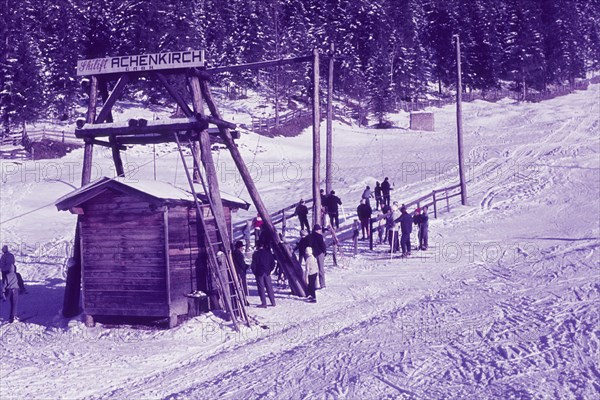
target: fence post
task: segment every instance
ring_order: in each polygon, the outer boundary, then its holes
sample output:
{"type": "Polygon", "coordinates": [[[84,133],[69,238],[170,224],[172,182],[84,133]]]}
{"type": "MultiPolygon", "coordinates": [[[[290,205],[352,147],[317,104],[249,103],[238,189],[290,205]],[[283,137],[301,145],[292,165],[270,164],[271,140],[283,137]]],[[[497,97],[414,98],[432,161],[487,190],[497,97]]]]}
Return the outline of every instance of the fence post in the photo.
{"type": "Polygon", "coordinates": [[[448,191],[446,188],[445,192],[446,202],[447,212],[450,212],[449,199],[448,195],[448,191]]]}
{"type": "Polygon", "coordinates": [[[63,129],[62,134],[62,142],[64,145],[65,141],[65,132],[63,129]]]}
{"type": "Polygon", "coordinates": [[[370,250],[373,250],[373,218],[369,218],[369,246],[370,250]]]}
{"type": "Polygon", "coordinates": [[[436,192],[435,189],[432,193],[433,199],[434,217],[435,218],[437,219],[437,209],[436,196],[436,192]]]}

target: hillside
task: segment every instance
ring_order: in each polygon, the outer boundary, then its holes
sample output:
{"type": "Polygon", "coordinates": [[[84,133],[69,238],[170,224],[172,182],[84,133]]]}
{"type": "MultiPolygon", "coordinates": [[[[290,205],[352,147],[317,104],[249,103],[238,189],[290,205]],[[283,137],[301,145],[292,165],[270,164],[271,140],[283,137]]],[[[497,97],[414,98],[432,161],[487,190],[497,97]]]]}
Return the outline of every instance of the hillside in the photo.
{"type": "MultiPolygon", "coordinates": [[[[79,318],[64,320],[59,313],[62,304],[64,247],[74,236],[75,216],[55,211],[53,200],[73,189],[63,183],[48,181],[52,175],[78,187],[83,149],[77,149],[61,159],[17,162],[2,160],[1,221],[0,232],[0,241],[16,247],[17,264],[31,291],[20,298],[23,322],[1,325],[0,397],[5,398],[365,398],[595,398],[600,391],[600,373],[596,361],[600,356],[599,326],[600,204],[600,85],[594,83],[589,89],[536,104],[476,101],[463,105],[469,205],[454,206],[430,224],[430,249],[406,259],[391,256],[383,244],[370,253],[362,242],[360,255],[352,259],[348,243],[339,268],[327,257],[328,287],[318,292],[318,304],[308,304],[277,288],[277,307],[260,310],[251,277],[250,313],[256,324],[237,333],[214,313],[190,319],[171,331],[144,326],[99,325],[88,329],[79,318]]],[[[394,184],[393,199],[400,202],[456,182],[456,146],[454,106],[436,109],[436,132],[407,131],[408,114],[389,115],[399,129],[375,130],[335,123],[335,189],[347,210],[355,209],[363,189],[388,176],[394,184]]],[[[275,210],[310,195],[311,133],[307,130],[296,138],[270,138],[243,131],[238,143],[246,162],[254,168],[257,185],[269,209],[275,210]]],[[[171,145],[156,146],[156,174],[158,179],[184,185],[183,172],[171,145]]],[[[124,162],[130,166],[130,178],[154,178],[153,147],[139,147],[125,151],[124,162]]],[[[246,194],[226,150],[214,151],[223,189],[244,198],[246,194]]],[[[110,153],[95,149],[95,175],[113,176],[110,153]]],[[[7,303],[1,303],[2,319],[7,318],[7,303]]],[[[235,218],[253,216],[253,208],[235,218]]]]}

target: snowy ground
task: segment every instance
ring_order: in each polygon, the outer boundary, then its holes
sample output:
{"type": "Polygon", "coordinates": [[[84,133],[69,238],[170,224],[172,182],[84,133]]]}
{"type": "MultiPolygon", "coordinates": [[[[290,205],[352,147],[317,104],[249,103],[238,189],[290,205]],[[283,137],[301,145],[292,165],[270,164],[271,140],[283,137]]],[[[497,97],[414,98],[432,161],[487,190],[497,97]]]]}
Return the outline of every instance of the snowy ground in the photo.
{"type": "MultiPolygon", "coordinates": [[[[279,289],[276,308],[248,310],[256,323],[238,333],[212,313],[192,319],[169,331],[147,327],[99,325],[88,330],[79,319],[65,320],[59,316],[64,282],[62,258],[74,232],[74,217],[50,206],[16,219],[10,219],[48,204],[72,189],[65,183],[47,181],[54,178],[78,186],[82,155],[81,149],[60,160],[18,163],[2,160],[1,241],[21,248],[29,257],[17,255],[17,263],[31,290],[21,298],[21,323],[1,325],[0,398],[193,398],[331,398],[368,399],[391,398],[439,399],[448,398],[600,398],[600,122],[600,87],[592,84],[591,89],[537,104],[475,102],[464,105],[465,153],[468,157],[469,206],[455,206],[430,224],[430,249],[408,259],[390,258],[383,244],[370,253],[362,242],[362,253],[353,259],[346,244],[341,267],[333,267],[328,259],[328,288],[318,292],[318,304],[307,304],[279,289]]],[[[335,125],[335,188],[348,209],[354,210],[363,187],[387,176],[395,185],[393,199],[404,202],[436,188],[456,183],[456,150],[454,108],[436,110],[436,132],[412,132],[402,128],[382,131],[335,125]]],[[[245,133],[238,142],[269,208],[275,210],[310,194],[311,136],[309,131],[295,138],[267,138],[245,133]]],[[[171,146],[157,146],[157,179],[184,184],[185,178],[171,146]]],[[[124,161],[129,164],[132,178],[153,178],[152,146],[128,149],[124,161]]],[[[247,198],[231,160],[224,150],[214,153],[224,190],[247,198]]],[[[112,176],[110,154],[100,149],[95,152],[96,175],[112,176]]],[[[400,128],[409,124],[406,113],[394,117],[400,128]]],[[[7,303],[1,304],[1,318],[7,319],[7,303]]],[[[237,217],[253,215],[252,210],[237,217]]]]}

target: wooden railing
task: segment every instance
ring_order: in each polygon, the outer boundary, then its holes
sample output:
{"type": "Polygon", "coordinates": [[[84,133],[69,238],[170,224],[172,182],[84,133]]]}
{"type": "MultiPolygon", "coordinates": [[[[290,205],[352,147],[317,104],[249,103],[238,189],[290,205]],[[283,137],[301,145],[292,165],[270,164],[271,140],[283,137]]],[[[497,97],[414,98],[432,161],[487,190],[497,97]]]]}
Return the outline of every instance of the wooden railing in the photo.
{"type": "MultiPolygon", "coordinates": [[[[450,213],[451,201],[449,200],[461,196],[460,184],[456,184],[451,186],[440,188],[418,198],[402,204],[407,208],[428,206],[428,208],[433,208],[433,215],[435,219],[442,210],[450,213]]],[[[294,216],[295,209],[298,203],[295,203],[270,214],[274,226],[279,229],[284,237],[288,219],[294,216]]],[[[346,214],[342,208],[342,213],[340,226],[336,231],[337,238],[345,238],[352,231],[353,221],[357,216],[355,210],[346,214]]],[[[233,241],[243,239],[243,231],[248,221],[252,222],[254,218],[240,221],[233,224],[233,241]]],[[[379,220],[374,216],[370,221],[370,231],[369,246],[372,251],[373,248],[373,224],[379,220]]],[[[305,200],[305,203],[309,208],[313,201],[313,198],[305,200]]],[[[331,243],[331,237],[326,239],[331,243]]]]}
{"type": "MultiPolygon", "coordinates": [[[[285,231],[287,223],[287,219],[293,217],[295,214],[295,209],[299,203],[295,203],[275,212],[270,214],[271,220],[274,226],[281,225],[281,231],[283,236],[285,236],[285,231]],[[293,211],[290,214],[289,211],[293,211]]],[[[253,219],[239,221],[233,224],[233,237],[234,241],[243,238],[243,231],[248,222],[248,221],[253,222],[255,218],[251,218],[253,219]]],[[[313,202],[312,198],[305,200],[305,205],[310,208],[313,202]]]]}
{"type": "MultiPolygon", "coordinates": [[[[421,208],[427,206],[428,208],[433,207],[433,212],[434,218],[437,218],[438,212],[440,211],[440,207],[439,203],[442,202],[441,207],[446,209],[447,212],[450,212],[450,199],[461,196],[461,187],[459,183],[455,185],[434,190],[432,192],[413,200],[402,204],[408,209],[412,207],[421,208]]],[[[373,250],[373,240],[374,232],[373,227],[374,223],[380,221],[375,217],[370,219],[370,225],[369,246],[370,250],[373,250]]]]}

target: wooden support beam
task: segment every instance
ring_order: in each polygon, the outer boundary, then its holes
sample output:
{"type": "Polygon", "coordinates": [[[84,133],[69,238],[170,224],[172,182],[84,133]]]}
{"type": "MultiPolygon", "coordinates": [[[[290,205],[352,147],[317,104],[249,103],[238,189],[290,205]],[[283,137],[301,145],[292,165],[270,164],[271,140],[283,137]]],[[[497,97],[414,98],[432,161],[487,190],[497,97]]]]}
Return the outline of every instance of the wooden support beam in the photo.
{"type": "Polygon", "coordinates": [[[313,75],[312,79],[313,87],[313,166],[312,183],[313,205],[313,226],[317,224],[322,225],[321,216],[320,180],[320,99],[319,80],[320,76],[319,67],[319,54],[317,49],[314,49],[313,54],[313,75]]]}
{"type": "MultiPolygon", "coordinates": [[[[196,114],[196,117],[170,119],[151,121],[145,121],[146,125],[143,126],[139,124],[136,127],[132,122],[137,120],[131,120],[127,122],[85,125],[81,128],[76,128],[75,132],[75,136],[79,138],[91,138],[113,136],[129,136],[162,133],[163,134],[172,134],[173,132],[197,130],[199,131],[208,129],[208,123],[227,128],[236,128],[235,124],[211,116],[207,117],[196,114]]],[[[209,130],[209,133],[218,134],[218,130],[209,130]]]]}
{"type": "MultiPolygon", "coordinates": [[[[281,241],[268,212],[253,181],[250,173],[228,129],[224,128],[220,128],[221,136],[231,154],[245,184],[249,194],[257,210],[263,221],[263,226],[266,227],[274,248],[275,256],[278,260],[287,278],[293,294],[302,297],[306,296],[306,285],[303,279],[303,274],[301,266],[293,256],[289,247],[281,241]]],[[[201,86],[203,97],[211,113],[215,117],[220,118],[220,114],[213,100],[207,81],[202,81],[201,86]]]]}
{"type": "Polygon", "coordinates": [[[332,174],[333,172],[332,168],[333,156],[333,134],[332,130],[333,108],[333,87],[334,65],[334,46],[333,42],[330,46],[329,68],[328,75],[327,100],[327,114],[326,137],[326,193],[330,193],[332,189],[332,174]]]}
{"type": "MultiPolygon", "coordinates": [[[[212,204],[212,209],[221,238],[224,250],[229,253],[231,249],[231,244],[227,227],[225,221],[225,214],[219,188],[217,171],[212,156],[210,139],[207,128],[195,131],[200,135],[200,160],[206,173],[208,195],[212,204]]],[[[204,113],[202,101],[203,100],[200,81],[198,77],[192,76],[189,81],[192,94],[192,99],[194,111],[204,117],[204,113]]]]}
{"type": "Polygon", "coordinates": [[[79,138],[91,138],[111,136],[127,136],[159,133],[168,134],[179,131],[185,131],[206,129],[208,125],[207,121],[199,121],[193,118],[183,118],[164,120],[148,121],[146,126],[129,126],[129,123],[124,124],[122,123],[86,125],[82,128],[75,130],[75,136],[79,138]]]}
{"type": "MultiPolygon", "coordinates": [[[[88,109],[86,119],[87,123],[92,123],[95,121],[96,113],[98,90],[98,80],[96,76],[92,76],[91,78],[89,98],[88,109]]],[[[84,157],[82,171],[82,186],[90,182],[92,165],[93,147],[93,143],[86,143],[84,149],[84,157]]]]}
{"type": "MultiPolygon", "coordinates": [[[[111,116],[111,112],[112,108],[117,100],[122,94],[126,85],[129,81],[129,77],[128,74],[123,74],[118,80],[115,86],[109,96],[104,101],[102,108],[93,122],[97,124],[102,123],[108,121],[107,117],[111,116]]],[[[106,80],[102,83],[106,86],[106,80]]],[[[109,121],[112,122],[112,116],[109,121]]]]}
{"type": "MultiPolygon", "coordinates": [[[[80,313],[81,286],[82,270],[82,260],[80,226],[81,217],[78,215],[74,241],[73,256],[73,265],[67,271],[65,290],[63,298],[63,304],[62,313],[64,317],[69,318],[76,316],[80,313]]],[[[89,99],[86,121],[91,124],[95,121],[96,113],[98,89],[98,80],[96,76],[91,76],[89,99]]],[[[81,186],[85,185],[90,182],[91,176],[93,149],[93,143],[85,141],[84,156],[82,170],[82,177],[81,186]]]]}
{"type": "MultiPolygon", "coordinates": [[[[89,141],[93,144],[105,147],[112,148],[113,146],[111,143],[99,140],[93,139],[88,139],[88,141],[89,141]]],[[[125,146],[121,144],[117,144],[119,150],[125,150],[127,149],[126,146],[125,146]]]]}
{"type": "Polygon", "coordinates": [[[121,177],[125,176],[123,164],[121,156],[120,157],[119,145],[116,140],[115,136],[110,136],[109,141],[111,145],[111,149],[117,175],[117,176],[121,177]]]}
{"type": "Polygon", "coordinates": [[[300,56],[302,57],[297,57],[282,59],[272,60],[228,66],[217,67],[202,69],[195,69],[195,72],[198,77],[202,79],[207,79],[210,75],[225,72],[232,72],[253,69],[259,69],[305,62],[308,62],[312,60],[312,56],[300,56]]]}
{"type": "MultiPolygon", "coordinates": [[[[173,134],[148,134],[146,135],[122,136],[117,136],[118,143],[125,145],[139,144],[144,145],[150,144],[171,143],[173,142],[173,134]]],[[[186,142],[190,140],[198,140],[199,138],[198,133],[178,132],[178,136],[181,142],[186,142]]]]}
{"type": "Polygon", "coordinates": [[[194,113],[178,91],[170,84],[164,74],[157,72],[156,71],[155,75],[171,96],[176,102],[183,112],[187,117],[193,117],[194,113]]]}

